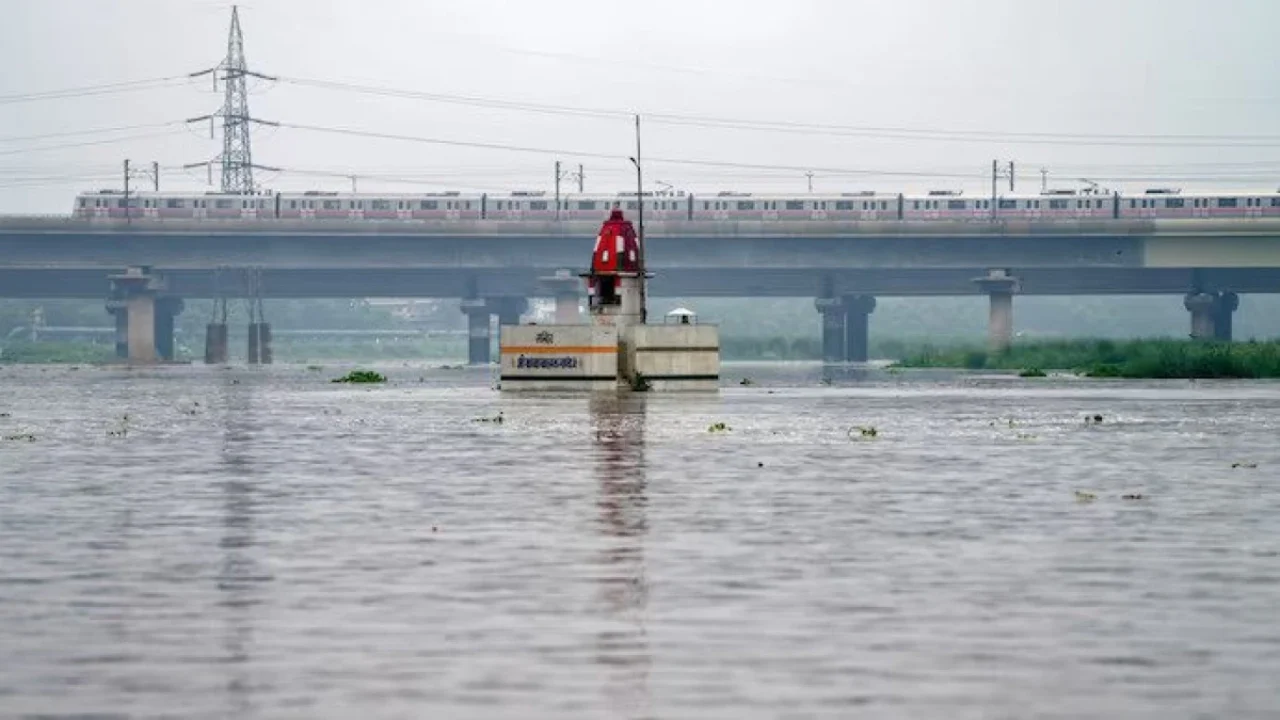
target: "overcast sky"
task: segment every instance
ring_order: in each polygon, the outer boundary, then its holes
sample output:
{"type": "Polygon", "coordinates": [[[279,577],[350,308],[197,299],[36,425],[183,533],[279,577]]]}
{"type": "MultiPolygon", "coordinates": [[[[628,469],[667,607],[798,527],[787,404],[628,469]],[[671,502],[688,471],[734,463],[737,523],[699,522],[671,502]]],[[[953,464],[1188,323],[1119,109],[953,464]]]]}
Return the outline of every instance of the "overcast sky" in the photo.
{"type": "MultiPolygon", "coordinates": [[[[253,137],[254,160],[286,171],[259,174],[260,184],[276,189],[350,189],[350,180],[306,174],[317,170],[359,174],[361,191],[552,189],[553,161],[585,165],[587,191],[610,192],[632,188],[633,125],[626,117],[539,113],[428,100],[425,95],[774,123],[842,126],[839,132],[775,131],[644,121],[646,179],[688,190],[806,191],[810,167],[815,191],[963,189],[986,194],[992,158],[1017,161],[1019,190],[1038,191],[1044,166],[1054,186],[1078,186],[1076,178],[1111,178],[1111,188],[1152,186],[1277,188],[1280,184],[1279,2],[1272,0],[1077,0],[1068,3],[1001,0],[580,1],[252,0],[239,6],[250,67],[283,80],[252,82],[251,111],[264,120],[420,138],[548,149],[558,153],[532,153],[340,135],[292,128],[260,128],[253,137]],[[1250,147],[1196,147],[1187,139],[1152,139],[1168,147],[1135,146],[1133,139],[1089,137],[1097,135],[1265,135],[1250,147]],[[315,88],[296,81],[317,80],[419,93],[415,99],[315,88]],[[739,169],[662,160],[733,162],[764,167],[739,169]],[[907,175],[858,176],[841,171],[893,171],[907,175]],[[942,131],[927,140],[899,130],[942,131]]],[[[161,162],[163,189],[209,190],[204,171],[175,168],[218,155],[207,125],[185,127],[179,121],[218,110],[208,77],[56,99],[29,99],[28,94],[185,75],[217,64],[225,53],[231,3],[199,0],[0,0],[0,201],[0,213],[64,213],[79,189],[120,186],[120,161],[161,162]],[[135,130],[31,139],[38,136],[136,126],[135,130]]]]}

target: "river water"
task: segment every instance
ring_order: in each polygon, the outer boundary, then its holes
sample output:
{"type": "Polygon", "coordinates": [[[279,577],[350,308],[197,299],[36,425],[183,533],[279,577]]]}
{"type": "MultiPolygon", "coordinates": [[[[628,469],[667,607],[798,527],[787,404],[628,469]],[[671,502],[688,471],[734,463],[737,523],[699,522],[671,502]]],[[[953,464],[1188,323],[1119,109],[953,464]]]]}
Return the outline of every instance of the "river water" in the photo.
{"type": "Polygon", "coordinates": [[[218,370],[0,367],[0,716],[410,718],[1275,718],[1280,712],[1280,387],[1275,383],[1042,380],[921,373],[824,372],[814,365],[728,365],[720,396],[518,397],[494,392],[489,371],[386,365],[386,386],[329,384],[351,366],[218,370]]]}

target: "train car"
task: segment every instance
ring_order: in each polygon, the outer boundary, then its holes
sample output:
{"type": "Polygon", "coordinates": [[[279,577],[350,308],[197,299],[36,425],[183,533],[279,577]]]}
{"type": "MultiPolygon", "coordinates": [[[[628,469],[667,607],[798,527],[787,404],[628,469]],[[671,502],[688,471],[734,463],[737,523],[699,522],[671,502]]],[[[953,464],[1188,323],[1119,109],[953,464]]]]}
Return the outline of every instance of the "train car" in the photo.
{"type": "Polygon", "coordinates": [[[898,220],[901,206],[901,196],[870,192],[811,195],[760,195],[744,193],[722,192],[714,196],[701,196],[692,199],[690,219],[726,221],[825,221],[898,220]]]}
{"type": "Polygon", "coordinates": [[[1203,192],[1184,194],[1178,189],[1151,189],[1140,195],[1126,196],[1120,199],[1118,217],[1128,219],[1256,218],[1267,217],[1280,217],[1280,191],[1237,191],[1203,192]]]}
{"type": "Polygon", "coordinates": [[[999,218],[1018,220],[1044,220],[1105,219],[1114,217],[1116,200],[1115,196],[1069,190],[1056,190],[1034,195],[1003,195],[997,198],[995,216],[999,218]]]}
{"type": "Polygon", "coordinates": [[[277,196],[277,217],[290,220],[363,221],[411,221],[481,219],[483,210],[483,196],[449,192],[438,194],[348,194],[333,192],[308,191],[299,193],[282,193],[277,196]]]}
{"type": "Polygon", "coordinates": [[[965,198],[962,191],[940,190],[928,192],[924,195],[903,195],[902,219],[917,221],[939,220],[960,221],[991,220],[992,214],[992,202],[990,198],[965,198]]]}
{"type": "Polygon", "coordinates": [[[122,219],[150,219],[167,220],[190,219],[239,220],[274,217],[274,196],[269,194],[243,195],[176,193],[130,192],[127,201],[123,191],[106,190],[79,195],[72,215],[93,220],[122,219]]]}
{"type": "MultiPolygon", "coordinates": [[[[591,194],[563,194],[559,201],[548,197],[545,206],[541,203],[521,213],[522,218],[545,220],[597,220],[611,209],[621,209],[628,213],[638,213],[639,207],[635,192],[619,192],[611,195],[591,194]]],[[[670,194],[659,193],[655,194],[646,193],[643,198],[646,221],[688,220],[693,196],[680,193],[670,194]]],[[[497,196],[490,196],[493,205],[497,196]]]]}

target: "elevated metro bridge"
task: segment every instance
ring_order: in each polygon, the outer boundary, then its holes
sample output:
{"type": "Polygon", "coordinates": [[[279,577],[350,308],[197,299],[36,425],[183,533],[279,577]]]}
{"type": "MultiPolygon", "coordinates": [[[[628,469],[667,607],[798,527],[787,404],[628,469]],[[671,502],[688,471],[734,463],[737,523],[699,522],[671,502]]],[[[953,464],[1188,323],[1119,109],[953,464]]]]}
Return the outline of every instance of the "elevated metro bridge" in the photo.
{"type": "MultiPolygon", "coordinates": [[[[698,221],[646,222],[647,259],[652,272],[651,296],[814,297],[822,315],[830,359],[858,359],[865,354],[865,322],[877,295],[907,296],[988,294],[992,299],[992,343],[1004,345],[1012,331],[1011,297],[1015,294],[1185,294],[1195,336],[1227,337],[1237,294],[1280,292],[1280,219],[1247,219],[1027,221],[718,222],[698,221]]],[[[475,334],[487,333],[491,315],[517,318],[527,297],[564,296],[581,291],[576,273],[587,264],[598,222],[461,221],[425,222],[239,220],[235,221],[90,221],[65,218],[0,217],[0,297],[106,297],[113,291],[109,277],[133,267],[158,280],[147,292],[174,298],[247,297],[461,297],[475,334]]]]}

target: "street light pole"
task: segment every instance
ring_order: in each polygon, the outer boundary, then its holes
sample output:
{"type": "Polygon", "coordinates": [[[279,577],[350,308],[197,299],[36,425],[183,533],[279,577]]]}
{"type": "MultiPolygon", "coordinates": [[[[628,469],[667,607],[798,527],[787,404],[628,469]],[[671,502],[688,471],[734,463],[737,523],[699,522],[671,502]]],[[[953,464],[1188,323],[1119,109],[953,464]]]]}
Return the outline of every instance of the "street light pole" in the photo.
{"type": "Polygon", "coordinates": [[[630,158],[636,168],[637,174],[638,230],[638,264],[640,272],[638,278],[641,302],[641,324],[645,324],[647,320],[647,300],[645,252],[646,248],[644,233],[644,209],[641,152],[640,115],[636,114],[635,119],[636,143],[636,153],[634,157],[630,158]]]}

